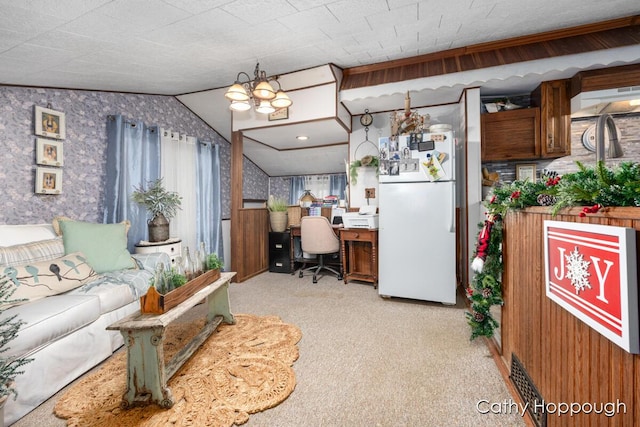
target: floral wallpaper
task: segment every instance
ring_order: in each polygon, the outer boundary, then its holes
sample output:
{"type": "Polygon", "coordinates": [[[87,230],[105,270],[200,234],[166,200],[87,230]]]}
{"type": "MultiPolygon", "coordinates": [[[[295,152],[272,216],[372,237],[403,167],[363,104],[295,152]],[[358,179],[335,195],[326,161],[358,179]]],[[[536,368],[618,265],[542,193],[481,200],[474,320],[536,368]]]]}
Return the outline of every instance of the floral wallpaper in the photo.
{"type": "MultiPolygon", "coordinates": [[[[3,185],[4,198],[0,212],[0,224],[49,223],[56,214],[93,222],[102,222],[106,151],[106,119],[108,115],[119,114],[131,119],[140,119],[148,125],[156,125],[205,140],[213,141],[220,144],[222,205],[223,218],[230,218],[230,170],[231,146],[227,141],[173,97],[167,96],[91,91],[0,86],[0,181],[3,185]],[[64,158],[62,185],[62,195],[35,194],[36,140],[34,133],[34,104],[65,113],[66,127],[66,138],[63,142],[64,158]]],[[[253,163],[245,159],[244,164],[245,183],[243,193],[245,198],[266,198],[268,194],[268,176],[253,163]]]]}

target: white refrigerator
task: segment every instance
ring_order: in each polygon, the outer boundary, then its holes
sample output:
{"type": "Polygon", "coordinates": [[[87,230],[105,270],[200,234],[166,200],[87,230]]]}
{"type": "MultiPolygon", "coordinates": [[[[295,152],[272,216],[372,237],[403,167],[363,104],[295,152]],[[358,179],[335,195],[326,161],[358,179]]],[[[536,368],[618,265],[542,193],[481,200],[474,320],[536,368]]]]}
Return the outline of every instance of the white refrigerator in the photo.
{"type": "Polygon", "coordinates": [[[409,136],[400,136],[395,140],[391,138],[380,138],[379,142],[382,167],[379,178],[379,295],[386,297],[398,297],[452,304],[456,304],[456,172],[456,145],[453,133],[449,132],[425,134],[412,140],[409,136]],[[442,161],[435,162],[438,156],[442,161]]]}

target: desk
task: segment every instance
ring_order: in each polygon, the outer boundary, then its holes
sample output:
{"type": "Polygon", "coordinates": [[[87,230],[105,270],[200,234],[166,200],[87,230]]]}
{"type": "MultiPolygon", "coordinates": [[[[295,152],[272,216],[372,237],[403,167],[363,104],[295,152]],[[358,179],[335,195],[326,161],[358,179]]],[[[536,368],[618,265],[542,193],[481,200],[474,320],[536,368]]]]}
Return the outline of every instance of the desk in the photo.
{"type": "Polygon", "coordinates": [[[345,229],[347,228],[340,229],[341,251],[343,262],[343,276],[345,284],[350,280],[359,280],[373,283],[375,289],[377,289],[378,277],[378,257],[377,253],[378,235],[378,229],[355,228],[345,229]]]}
{"type": "Polygon", "coordinates": [[[236,322],[230,311],[228,288],[230,280],[235,276],[236,272],[223,272],[219,279],[205,287],[189,298],[163,314],[141,314],[140,310],[108,326],[106,330],[117,330],[121,332],[127,351],[127,389],[121,401],[121,407],[125,409],[136,405],[146,405],[153,402],[164,408],[169,408],[175,404],[167,382],[188,359],[215,330],[221,321],[232,325],[236,322]],[[200,302],[206,297],[207,313],[205,327],[189,343],[174,355],[165,368],[163,345],[166,326],[200,302]]]}

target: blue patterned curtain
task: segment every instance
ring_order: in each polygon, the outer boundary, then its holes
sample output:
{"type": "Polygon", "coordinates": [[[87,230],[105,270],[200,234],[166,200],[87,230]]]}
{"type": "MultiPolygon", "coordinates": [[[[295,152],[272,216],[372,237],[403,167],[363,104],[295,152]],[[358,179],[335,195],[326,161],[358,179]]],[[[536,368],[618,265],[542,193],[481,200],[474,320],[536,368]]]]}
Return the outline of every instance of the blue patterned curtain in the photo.
{"type": "Polygon", "coordinates": [[[128,233],[128,248],[130,252],[134,252],[134,245],[140,241],[147,239],[147,213],[145,208],[131,201],[131,195],[137,186],[144,185],[160,177],[160,139],[157,127],[148,127],[141,121],[134,121],[126,120],[120,115],[107,117],[107,142],[106,185],[104,197],[104,208],[103,223],[116,223],[127,220],[131,221],[131,227],[128,233]]]}
{"type": "Polygon", "coordinates": [[[338,199],[346,199],[345,194],[346,184],[347,186],[346,177],[346,173],[344,174],[340,174],[330,175],[330,194],[338,196],[338,199]]]}
{"type": "Polygon", "coordinates": [[[299,199],[303,194],[305,189],[305,176],[292,176],[291,179],[289,197],[289,205],[298,205],[299,199]]]}
{"type": "Polygon", "coordinates": [[[218,145],[210,142],[202,142],[198,141],[197,148],[196,174],[197,178],[196,194],[197,202],[197,214],[196,218],[198,242],[204,242],[208,253],[216,253],[221,260],[223,260],[223,248],[221,214],[220,162],[218,145]]]}

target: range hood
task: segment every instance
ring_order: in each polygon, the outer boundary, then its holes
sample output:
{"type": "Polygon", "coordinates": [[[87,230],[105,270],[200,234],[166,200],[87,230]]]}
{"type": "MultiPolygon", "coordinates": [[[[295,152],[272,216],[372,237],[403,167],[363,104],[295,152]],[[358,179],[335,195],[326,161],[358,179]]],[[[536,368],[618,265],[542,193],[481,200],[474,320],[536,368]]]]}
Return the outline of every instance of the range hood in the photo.
{"type": "Polygon", "coordinates": [[[582,92],[571,99],[571,107],[572,117],[581,117],[598,116],[602,114],[617,114],[635,112],[640,112],[640,86],[625,87],[586,92],[582,92]]]}

